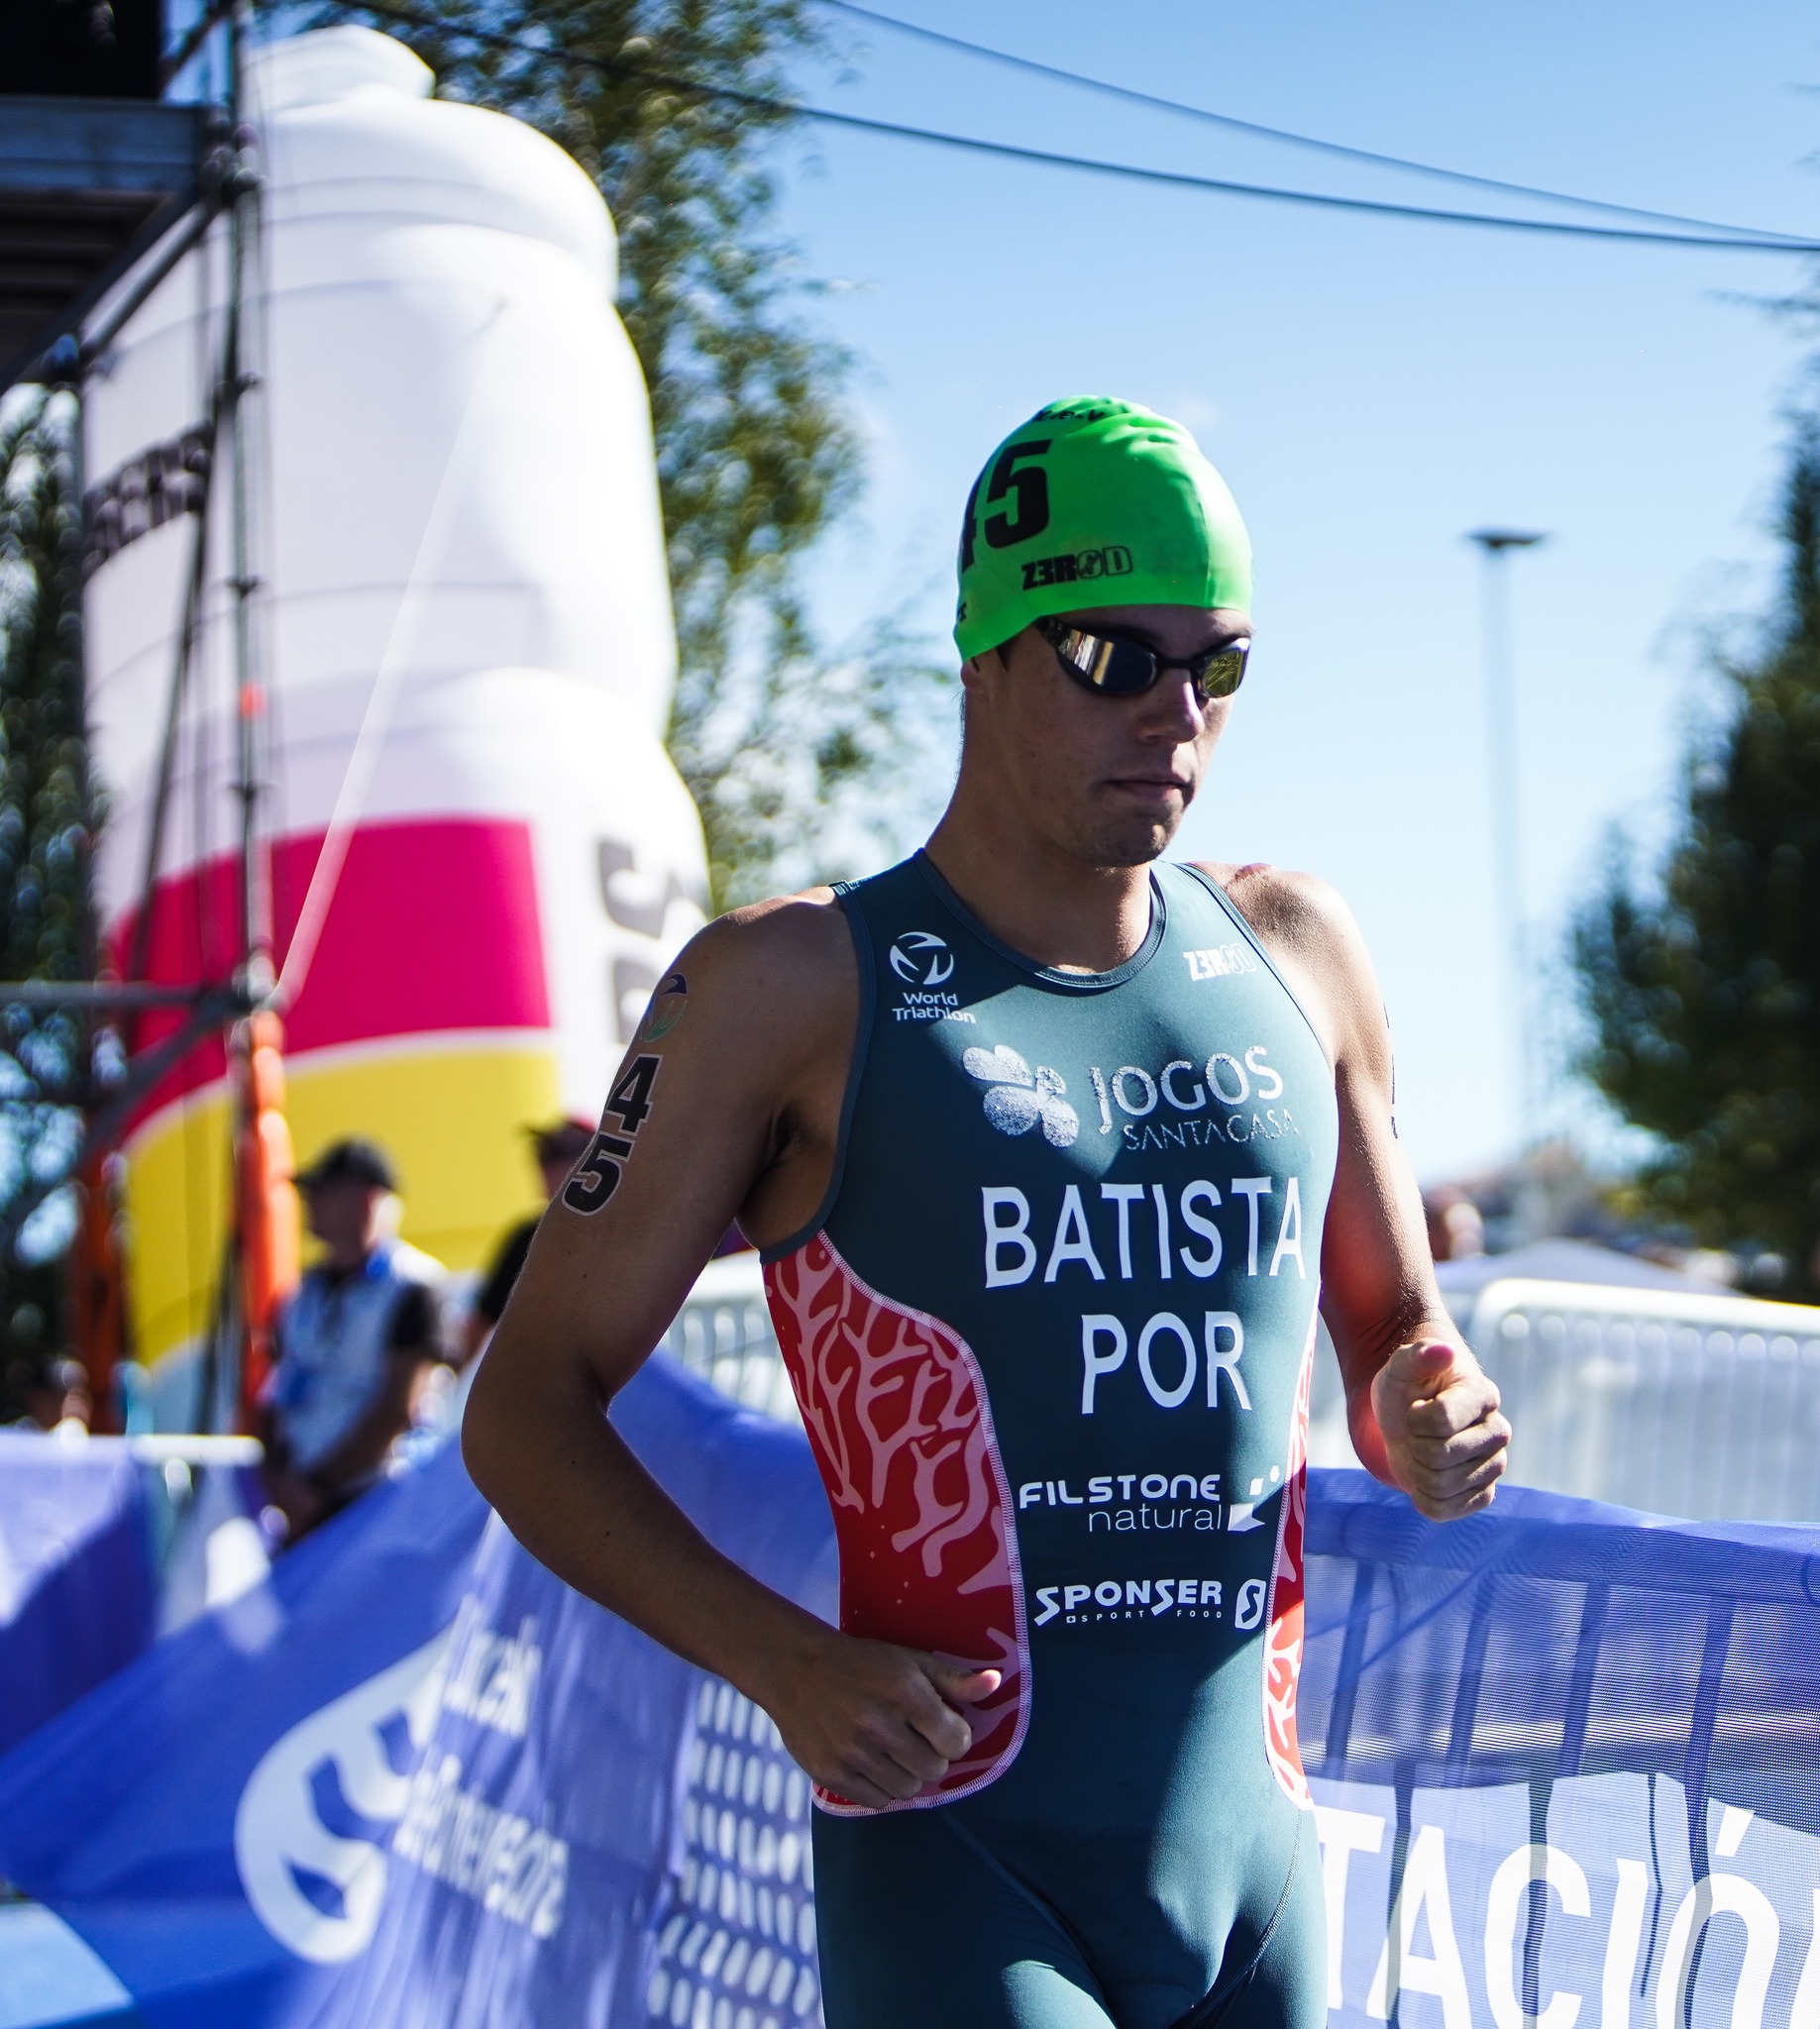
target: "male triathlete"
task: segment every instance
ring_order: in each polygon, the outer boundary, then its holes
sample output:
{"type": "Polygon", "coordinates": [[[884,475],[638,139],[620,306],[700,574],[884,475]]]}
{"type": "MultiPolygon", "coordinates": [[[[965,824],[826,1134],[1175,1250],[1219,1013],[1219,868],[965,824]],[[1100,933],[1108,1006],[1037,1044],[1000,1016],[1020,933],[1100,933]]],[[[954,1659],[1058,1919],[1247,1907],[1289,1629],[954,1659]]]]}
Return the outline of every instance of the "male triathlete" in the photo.
{"type": "Polygon", "coordinates": [[[994,452],[968,502],[959,559],[964,746],[955,796],[924,851],[874,880],[742,909],[709,925],[684,954],[629,1051],[597,1136],[542,1228],[477,1387],[466,1430],[474,1476],[527,1547],[573,1584],[754,1698],[818,1786],[814,1884],[828,2029],[1097,2029],[1234,2022],[1312,2029],[1326,2017],[1320,1869],[1295,1735],[1307,1391],[1318,1295],[1339,1352],[1359,1456],[1442,1520],[1491,1500],[1509,1430],[1435,1292],[1419,1200],[1393,1135],[1389,1045],[1368,961],[1344,908],[1320,882],[1263,868],[1160,866],[1229,715],[1249,652],[1250,547],[1230,493],[1183,428],[1139,407],[1098,398],[1045,407],[994,452]],[[842,1564],[840,1634],[747,1578],[683,1520],[599,1412],[657,1342],[733,1213],[764,1254],[772,1310],[833,1509],[842,1564]]]}

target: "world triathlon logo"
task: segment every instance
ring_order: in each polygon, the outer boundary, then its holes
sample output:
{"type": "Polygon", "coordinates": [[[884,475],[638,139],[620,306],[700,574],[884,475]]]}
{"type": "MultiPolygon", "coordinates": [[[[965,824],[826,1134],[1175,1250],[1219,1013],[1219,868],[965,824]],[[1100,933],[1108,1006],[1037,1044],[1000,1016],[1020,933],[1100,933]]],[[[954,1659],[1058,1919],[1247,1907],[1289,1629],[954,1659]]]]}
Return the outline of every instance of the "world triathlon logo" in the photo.
{"type": "Polygon", "coordinates": [[[943,985],[952,975],[955,967],[953,955],[943,939],[931,933],[919,931],[907,931],[892,945],[889,960],[893,973],[910,985],[927,989],[943,985]]]}

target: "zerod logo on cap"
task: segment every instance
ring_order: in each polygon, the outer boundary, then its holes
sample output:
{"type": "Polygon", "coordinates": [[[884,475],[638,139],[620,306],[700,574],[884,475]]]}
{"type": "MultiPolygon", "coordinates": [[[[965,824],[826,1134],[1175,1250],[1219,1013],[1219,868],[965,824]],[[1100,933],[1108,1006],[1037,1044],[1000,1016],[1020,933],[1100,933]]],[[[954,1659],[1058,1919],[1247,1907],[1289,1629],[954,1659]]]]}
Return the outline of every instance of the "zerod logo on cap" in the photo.
{"type": "Polygon", "coordinates": [[[1129,549],[1120,545],[1108,545],[1075,553],[1028,561],[1021,566],[1022,589],[1028,590],[1047,586],[1089,581],[1103,577],[1129,575],[1134,567],[1129,549]]]}
{"type": "Polygon", "coordinates": [[[889,956],[890,967],[899,978],[912,985],[929,988],[941,985],[952,976],[954,969],[953,955],[942,938],[929,932],[908,931],[895,941],[889,956]]]}

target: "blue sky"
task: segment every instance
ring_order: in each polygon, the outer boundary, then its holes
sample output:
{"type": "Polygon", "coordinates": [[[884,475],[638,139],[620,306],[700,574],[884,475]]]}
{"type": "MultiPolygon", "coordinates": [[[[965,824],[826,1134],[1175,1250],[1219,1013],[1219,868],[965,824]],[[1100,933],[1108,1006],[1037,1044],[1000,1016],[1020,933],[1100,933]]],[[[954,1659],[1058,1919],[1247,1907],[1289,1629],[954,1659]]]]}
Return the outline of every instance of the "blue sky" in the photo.
{"type": "MultiPolygon", "coordinates": [[[[1271,860],[1327,875],[1349,899],[1374,951],[1397,1038],[1403,1135],[1425,1180],[1461,1172],[1510,1148],[1519,1128],[1498,1028],[1500,944],[1492,889],[1476,558],[1462,532],[1492,522],[1551,531],[1551,543],[1513,561],[1526,888],[1545,950],[1593,881],[1613,819],[1659,834],[1684,725],[1699,700],[1698,630],[1763,595],[1786,405],[1803,358],[1798,332],[1757,305],[1805,281],[1796,260],[1566,242],[1372,220],[1105,180],[819,128],[784,148],[781,219],[810,274],[836,283],[808,312],[860,356],[853,394],[868,439],[871,482],[860,511],[812,563],[813,610],[835,639],[886,607],[945,635],[954,527],[967,482],[998,436],[1053,396],[1108,391],[1162,407],[1192,425],[1244,506],[1258,553],[1258,644],[1245,695],[1182,844],[1195,856],[1271,860]]],[[[904,0],[888,9],[944,31],[1259,121],[1506,178],[1794,233],[1819,230],[1820,28],[1811,12],[1774,0],[1718,13],[1678,1],[1461,7],[1431,0],[1283,0],[1267,8],[1070,0],[904,0]]],[[[1428,203],[1477,205],[1473,192],[1324,160],[1020,76],[830,14],[848,67],[802,72],[803,95],[856,112],[1177,169],[1428,203]]],[[[1560,1026],[1558,983],[1543,980],[1541,1018],[1560,1026]]]]}

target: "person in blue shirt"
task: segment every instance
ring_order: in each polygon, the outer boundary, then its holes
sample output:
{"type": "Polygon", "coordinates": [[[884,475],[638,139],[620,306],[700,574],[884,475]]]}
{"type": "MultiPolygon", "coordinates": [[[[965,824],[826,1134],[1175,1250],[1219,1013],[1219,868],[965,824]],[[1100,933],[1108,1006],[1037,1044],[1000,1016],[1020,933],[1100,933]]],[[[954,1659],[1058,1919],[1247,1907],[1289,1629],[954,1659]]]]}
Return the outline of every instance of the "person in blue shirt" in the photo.
{"type": "Polygon", "coordinates": [[[378,1477],[390,1447],[410,1427],[414,1400],[429,1368],[444,1357],[440,1263],[394,1236],[397,1179],[386,1153],[371,1140],[348,1138],[334,1143],[296,1178],[310,1229],[324,1247],[280,1312],[275,1337],[276,1356],[260,1417],[268,1490],[294,1541],[353,1499],[378,1477]]]}

